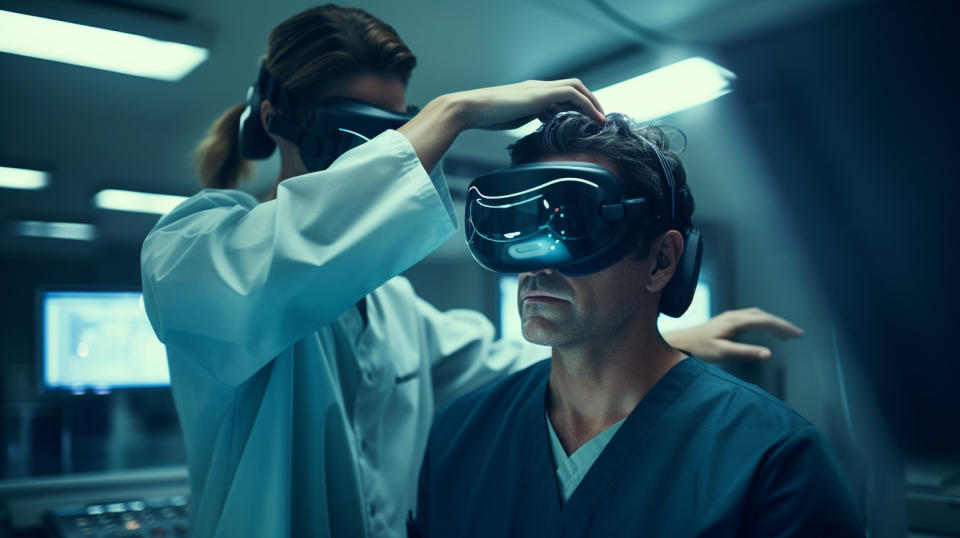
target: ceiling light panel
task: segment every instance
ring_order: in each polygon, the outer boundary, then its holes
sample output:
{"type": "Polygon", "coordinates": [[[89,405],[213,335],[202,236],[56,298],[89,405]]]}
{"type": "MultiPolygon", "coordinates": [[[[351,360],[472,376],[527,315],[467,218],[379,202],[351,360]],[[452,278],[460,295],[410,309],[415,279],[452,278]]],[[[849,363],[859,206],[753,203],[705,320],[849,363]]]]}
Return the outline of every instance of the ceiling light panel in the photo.
{"type": "Polygon", "coordinates": [[[35,190],[45,188],[49,183],[49,174],[44,171],[7,167],[0,166],[0,188],[21,189],[35,190]]]}
{"type": "Polygon", "coordinates": [[[102,209],[146,213],[165,214],[188,198],[184,196],[169,195],[112,189],[100,190],[93,198],[95,207],[102,209]]]}
{"type": "Polygon", "coordinates": [[[11,223],[11,232],[17,235],[32,237],[92,241],[96,239],[96,228],[93,224],[65,222],[31,221],[16,221],[11,223]]]}
{"type": "MultiPolygon", "coordinates": [[[[606,112],[617,112],[625,114],[639,122],[648,122],[714,100],[732,91],[731,83],[736,77],[734,73],[703,58],[693,57],[600,89],[593,92],[606,112]]],[[[531,133],[541,124],[537,119],[507,133],[520,138],[531,133]]]]}
{"type": "Polygon", "coordinates": [[[209,57],[209,51],[201,46],[152,37],[18,12],[0,10],[0,51],[9,53],[167,81],[179,81],[209,57]]]}

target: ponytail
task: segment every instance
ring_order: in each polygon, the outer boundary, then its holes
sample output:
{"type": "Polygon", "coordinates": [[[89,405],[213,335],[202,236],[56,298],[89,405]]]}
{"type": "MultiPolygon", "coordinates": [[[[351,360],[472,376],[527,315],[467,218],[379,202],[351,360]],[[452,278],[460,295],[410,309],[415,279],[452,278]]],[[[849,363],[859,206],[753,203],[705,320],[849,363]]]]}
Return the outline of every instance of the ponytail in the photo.
{"type": "Polygon", "coordinates": [[[202,186],[212,188],[236,188],[240,178],[249,175],[253,167],[251,162],[241,157],[239,149],[239,126],[241,116],[246,106],[244,102],[231,108],[212,124],[205,137],[198,145],[194,151],[194,164],[202,186]]]}

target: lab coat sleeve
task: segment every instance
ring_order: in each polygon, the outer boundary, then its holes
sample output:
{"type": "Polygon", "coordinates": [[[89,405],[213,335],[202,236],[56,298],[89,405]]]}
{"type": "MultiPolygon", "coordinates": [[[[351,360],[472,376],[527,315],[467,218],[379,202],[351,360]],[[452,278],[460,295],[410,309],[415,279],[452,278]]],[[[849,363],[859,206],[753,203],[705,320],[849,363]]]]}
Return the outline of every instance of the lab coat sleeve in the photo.
{"type": "Polygon", "coordinates": [[[429,178],[405,136],[395,131],[388,131],[342,156],[327,170],[288,179],[279,184],[276,199],[258,204],[251,196],[235,191],[203,191],[164,216],[145,240],[140,258],[146,310],[159,339],[168,346],[182,346],[221,382],[236,386],[258,370],[284,349],[335,319],[354,303],[434,250],[457,230],[443,177],[429,178]]]}
{"type": "Polygon", "coordinates": [[[429,535],[429,530],[427,526],[429,519],[429,497],[430,475],[430,450],[428,446],[423,459],[418,481],[417,511],[412,522],[408,522],[408,538],[427,538],[429,535]]]}
{"type": "Polygon", "coordinates": [[[438,411],[454,399],[490,382],[507,376],[547,357],[543,349],[520,341],[502,339],[496,341],[494,325],[480,312],[464,309],[457,309],[441,312],[417,296],[417,307],[424,324],[424,332],[430,361],[435,407],[438,411]]]}
{"type": "Polygon", "coordinates": [[[749,531],[746,535],[757,537],[864,537],[865,532],[849,493],[822,439],[813,426],[805,426],[772,450],[764,465],[759,470],[752,490],[746,525],[749,531]]]}

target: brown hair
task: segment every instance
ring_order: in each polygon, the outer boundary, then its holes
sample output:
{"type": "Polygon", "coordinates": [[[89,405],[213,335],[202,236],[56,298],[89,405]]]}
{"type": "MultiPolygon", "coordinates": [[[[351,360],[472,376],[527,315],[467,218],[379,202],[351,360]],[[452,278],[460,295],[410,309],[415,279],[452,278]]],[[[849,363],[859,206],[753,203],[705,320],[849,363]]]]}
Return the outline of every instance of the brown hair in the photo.
{"type": "MultiPolygon", "coordinates": [[[[277,79],[289,95],[292,110],[283,112],[300,120],[312,110],[330,87],[353,75],[366,74],[398,78],[406,85],[417,60],[392,27],[363,10],[328,4],[309,9],[282,22],[271,32],[263,62],[270,75],[277,79]]],[[[247,104],[242,103],[232,107],[216,120],[194,152],[196,170],[203,186],[218,188],[235,188],[240,177],[248,174],[252,167],[250,162],[240,156],[238,142],[240,118],[247,104]]]]}

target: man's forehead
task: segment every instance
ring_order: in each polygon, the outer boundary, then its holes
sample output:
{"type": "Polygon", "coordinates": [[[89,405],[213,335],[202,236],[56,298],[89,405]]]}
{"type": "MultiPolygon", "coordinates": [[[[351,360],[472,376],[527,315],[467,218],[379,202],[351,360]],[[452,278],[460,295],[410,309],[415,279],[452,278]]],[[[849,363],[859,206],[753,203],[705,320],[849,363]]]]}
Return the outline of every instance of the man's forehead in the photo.
{"type": "Polygon", "coordinates": [[[539,158],[534,162],[551,162],[566,161],[587,162],[599,165],[607,169],[619,179],[620,177],[617,167],[608,159],[601,155],[593,153],[565,153],[561,154],[546,155],[539,158]]]}

